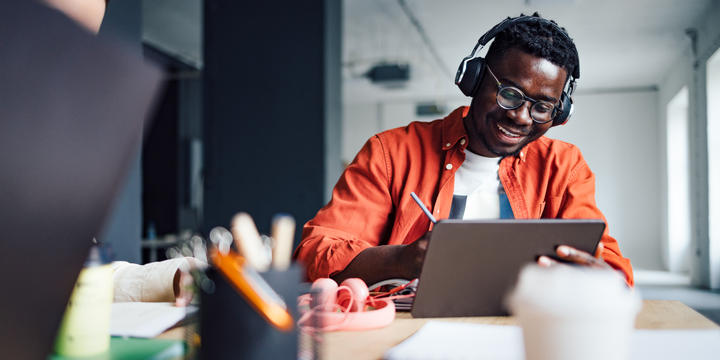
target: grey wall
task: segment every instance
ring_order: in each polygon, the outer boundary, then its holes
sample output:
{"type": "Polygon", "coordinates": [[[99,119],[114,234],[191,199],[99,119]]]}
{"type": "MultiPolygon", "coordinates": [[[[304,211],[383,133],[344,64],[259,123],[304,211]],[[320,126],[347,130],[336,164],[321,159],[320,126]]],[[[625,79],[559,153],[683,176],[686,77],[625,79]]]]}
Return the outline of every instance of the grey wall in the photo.
{"type": "MultiPolygon", "coordinates": [[[[99,240],[111,245],[115,255],[115,260],[122,260],[134,262],[140,262],[140,248],[142,216],[141,197],[141,173],[140,148],[136,159],[132,164],[124,187],[120,190],[113,209],[105,227],[103,234],[99,236],[99,240]]],[[[103,37],[109,36],[119,38],[131,44],[137,44],[137,51],[141,52],[141,0],[123,0],[121,1],[110,1],[98,36],[103,37]]]]}
{"type": "Polygon", "coordinates": [[[339,141],[327,138],[339,132],[339,123],[334,128],[328,125],[329,121],[339,121],[339,116],[329,118],[331,112],[339,111],[339,35],[327,31],[339,32],[340,6],[321,0],[294,2],[242,2],[230,0],[205,1],[204,16],[204,137],[205,149],[204,226],[206,230],[218,225],[227,226],[235,212],[246,211],[252,215],[261,231],[267,232],[273,215],[279,212],[287,212],[294,216],[300,225],[312,217],[325,203],[328,179],[337,177],[326,172],[339,166],[339,141]],[[326,67],[335,73],[335,81],[327,72],[326,67]]]}
{"type": "Polygon", "coordinates": [[[663,270],[661,233],[663,225],[660,220],[663,213],[661,207],[662,161],[658,154],[662,140],[657,126],[658,116],[657,105],[658,91],[649,89],[618,89],[614,92],[594,94],[582,93],[581,89],[575,97],[576,112],[566,125],[551,129],[546,136],[569,142],[578,146],[591,169],[596,174],[596,202],[608,221],[608,232],[618,240],[623,255],[631,260],[634,268],[654,270],[663,270]]]}

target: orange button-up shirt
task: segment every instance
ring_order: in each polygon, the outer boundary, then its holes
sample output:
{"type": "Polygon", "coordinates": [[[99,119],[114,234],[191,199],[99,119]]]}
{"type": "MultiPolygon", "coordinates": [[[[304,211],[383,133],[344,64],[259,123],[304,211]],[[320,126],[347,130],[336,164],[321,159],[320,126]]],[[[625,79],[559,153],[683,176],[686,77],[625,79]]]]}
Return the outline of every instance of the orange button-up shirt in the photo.
{"type": "MultiPolygon", "coordinates": [[[[409,195],[414,191],[439,220],[449,216],[454,190],[454,175],[464,160],[468,139],[462,119],[467,113],[468,107],[460,107],[443,119],[430,122],[414,122],[405,127],[385,131],[370,138],[341,176],[333,191],[332,200],[304,225],[302,240],[295,252],[296,258],[307,266],[307,276],[311,280],[332,275],[342,270],[363,250],[372,246],[406,244],[415,241],[431,229],[433,225],[409,195]]],[[[519,154],[502,158],[499,168],[499,176],[516,219],[558,218],[573,219],[602,219],[607,223],[595,202],[595,178],[576,146],[561,141],[542,137],[524,147],[519,154]]],[[[604,246],[603,259],[626,275],[628,284],[634,284],[630,261],[622,256],[616,240],[608,235],[607,225],[601,239],[604,246]]]]}

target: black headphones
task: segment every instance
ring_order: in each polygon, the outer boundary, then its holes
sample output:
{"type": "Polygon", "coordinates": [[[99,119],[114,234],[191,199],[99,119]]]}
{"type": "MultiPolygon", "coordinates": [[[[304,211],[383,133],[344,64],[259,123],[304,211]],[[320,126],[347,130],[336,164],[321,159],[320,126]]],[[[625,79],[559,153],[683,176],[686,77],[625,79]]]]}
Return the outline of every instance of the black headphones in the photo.
{"type": "MultiPolygon", "coordinates": [[[[521,16],[514,18],[508,18],[496,25],[484,34],[480,38],[469,56],[465,57],[461,62],[456,74],[455,83],[467,97],[474,97],[484,76],[485,68],[485,59],[482,57],[474,57],[475,53],[485,45],[498,34],[509,27],[519,23],[527,22],[544,23],[549,24],[557,29],[572,45],[572,49],[577,56],[577,50],[573,42],[565,31],[556,24],[548,20],[534,16],[521,16]]],[[[574,111],[573,101],[571,96],[575,89],[577,80],[580,76],[578,63],[570,77],[560,98],[562,109],[553,120],[553,126],[564,124],[570,118],[574,111]]]]}

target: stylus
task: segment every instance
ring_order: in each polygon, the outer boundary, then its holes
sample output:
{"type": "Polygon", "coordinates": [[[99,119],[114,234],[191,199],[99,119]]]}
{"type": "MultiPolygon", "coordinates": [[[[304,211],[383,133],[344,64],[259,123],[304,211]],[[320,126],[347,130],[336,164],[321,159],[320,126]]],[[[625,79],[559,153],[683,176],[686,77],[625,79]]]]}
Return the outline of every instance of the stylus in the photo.
{"type": "Polygon", "coordinates": [[[437,221],[432,214],[414,192],[409,193],[411,196],[415,201],[421,209],[434,225],[437,221]]]}

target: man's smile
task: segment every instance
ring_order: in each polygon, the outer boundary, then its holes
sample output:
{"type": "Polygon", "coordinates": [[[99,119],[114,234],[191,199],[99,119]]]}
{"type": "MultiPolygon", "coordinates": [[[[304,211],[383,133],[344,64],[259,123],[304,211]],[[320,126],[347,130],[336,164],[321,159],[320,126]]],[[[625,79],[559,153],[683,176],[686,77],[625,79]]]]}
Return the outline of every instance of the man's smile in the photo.
{"type": "Polygon", "coordinates": [[[495,123],[498,130],[497,134],[498,139],[503,143],[515,145],[520,143],[524,141],[527,136],[528,135],[524,132],[504,126],[499,123],[495,123]]]}

